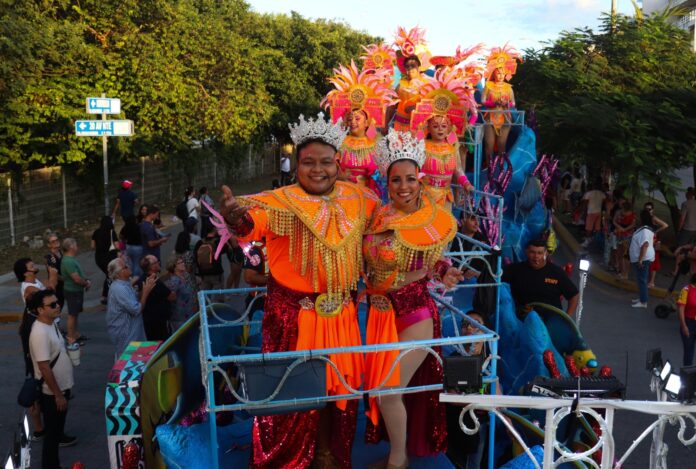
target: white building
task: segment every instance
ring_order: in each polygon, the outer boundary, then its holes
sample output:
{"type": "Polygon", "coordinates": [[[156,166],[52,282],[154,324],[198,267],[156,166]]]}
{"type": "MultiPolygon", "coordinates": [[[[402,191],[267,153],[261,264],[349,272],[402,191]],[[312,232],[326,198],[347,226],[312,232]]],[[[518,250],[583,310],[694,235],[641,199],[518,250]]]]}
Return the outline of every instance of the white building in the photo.
{"type": "Polygon", "coordinates": [[[680,7],[688,12],[685,16],[673,19],[673,23],[682,29],[690,32],[692,39],[693,50],[696,52],[696,30],[695,26],[696,20],[696,0],[642,0],[642,9],[644,14],[648,15],[654,12],[663,10],[670,5],[680,7]]]}

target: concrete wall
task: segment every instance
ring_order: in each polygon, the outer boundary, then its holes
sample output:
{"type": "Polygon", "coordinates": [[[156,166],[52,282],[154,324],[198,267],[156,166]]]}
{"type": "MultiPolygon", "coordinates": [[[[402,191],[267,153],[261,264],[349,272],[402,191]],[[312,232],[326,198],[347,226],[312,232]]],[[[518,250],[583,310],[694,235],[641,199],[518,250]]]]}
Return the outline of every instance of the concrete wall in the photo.
{"type": "MultiPolygon", "coordinates": [[[[0,246],[10,245],[13,241],[13,229],[15,244],[21,242],[25,236],[42,235],[46,229],[64,228],[86,221],[94,221],[104,213],[103,179],[101,173],[89,175],[76,175],[73,170],[57,166],[24,172],[20,174],[0,173],[0,246]],[[10,217],[10,197],[13,217],[10,217]],[[65,179],[65,191],[63,191],[63,179],[65,179]]],[[[224,165],[221,158],[193,159],[182,168],[174,168],[161,160],[145,157],[139,161],[111,168],[109,172],[109,192],[112,208],[121,180],[128,179],[134,182],[133,189],[145,203],[165,204],[182,199],[185,187],[189,185],[215,187],[223,183],[239,183],[266,175],[270,177],[279,173],[278,147],[270,144],[257,151],[252,150],[229,166],[224,165]]]]}

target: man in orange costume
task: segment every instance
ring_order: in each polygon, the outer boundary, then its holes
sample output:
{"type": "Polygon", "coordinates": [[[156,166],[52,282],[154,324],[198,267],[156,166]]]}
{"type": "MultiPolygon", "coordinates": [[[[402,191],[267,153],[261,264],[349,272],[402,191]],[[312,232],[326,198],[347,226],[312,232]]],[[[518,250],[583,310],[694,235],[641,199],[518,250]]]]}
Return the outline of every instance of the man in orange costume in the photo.
{"type": "MultiPolygon", "coordinates": [[[[323,119],[323,113],[316,120],[300,118],[300,124],[290,127],[297,154],[297,184],[251,196],[234,198],[230,189],[225,186],[221,212],[230,228],[243,240],[266,240],[270,275],[263,324],[263,352],[315,349],[361,345],[354,300],[362,264],[361,244],[364,231],[379,202],[372,192],[352,183],[338,182],[338,151],[346,130],[323,119]]],[[[351,467],[350,454],[356,426],[357,400],[332,402],[325,410],[257,417],[254,422],[252,467],[267,468],[351,467]]],[[[355,389],[361,385],[362,359],[359,354],[337,354],[330,357],[347,383],[355,389]]],[[[332,368],[327,368],[327,392],[333,396],[347,391],[332,368]]]]}

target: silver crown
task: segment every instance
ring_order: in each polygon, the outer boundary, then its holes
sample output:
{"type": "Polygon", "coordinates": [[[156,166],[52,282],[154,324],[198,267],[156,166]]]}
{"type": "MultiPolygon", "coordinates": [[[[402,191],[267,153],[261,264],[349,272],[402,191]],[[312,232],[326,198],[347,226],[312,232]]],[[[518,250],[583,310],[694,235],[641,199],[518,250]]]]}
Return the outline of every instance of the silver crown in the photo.
{"type": "Polygon", "coordinates": [[[387,136],[381,139],[377,146],[376,158],[382,174],[386,177],[387,171],[390,165],[397,161],[406,159],[413,161],[417,164],[419,169],[422,167],[426,160],[425,149],[425,142],[416,138],[409,132],[401,132],[390,129],[387,136]]]}
{"type": "Polygon", "coordinates": [[[343,128],[341,119],[335,124],[324,120],[324,113],[320,112],[317,116],[316,120],[310,118],[306,120],[303,115],[299,116],[300,121],[296,124],[289,124],[290,136],[296,146],[301,144],[310,139],[319,139],[332,146],[337,149],[340,148],[347,134],[348,130],[343,128]]]}

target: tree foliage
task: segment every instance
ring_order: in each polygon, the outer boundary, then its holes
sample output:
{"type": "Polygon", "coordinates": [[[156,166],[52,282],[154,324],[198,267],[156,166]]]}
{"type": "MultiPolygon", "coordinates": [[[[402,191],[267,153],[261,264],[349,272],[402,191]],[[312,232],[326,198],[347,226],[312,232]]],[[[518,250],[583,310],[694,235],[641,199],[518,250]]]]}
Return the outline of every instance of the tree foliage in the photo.
{"type": "Polygon", "coordinates": [[[520,66],[516,79],[518,101],[521,107],[535,108],[542,151],[562,155],[568,161],[581,161],[595,168],[608,167],[616,171],[620,183],[635,195],[643,184],[660,191],[673,206],[675,189],[679,189],[672,170],[694,164],[696,160],[696,58],[686,32],[670,24],[667,20],[674,10],[646,17],[617,16],[613,21],[609,16],[603,17],[601,30],[596,33],[589,28],[562,33],[558,39],[539,51],[526,51],[526,62],[520,66]]]}
{"type": "Polygon", "coordinates": [[[83,109],[86,96],[121,97],[123,114],[111,117],[133,119],[136,136],[128,139],[112,139],[110,155],[124,159],[145,155],[164,157],[196,154],[201,145],[236,155],[239,145],[273,137],[282,140],[287,137],[287,122],[296,118],[298,113],[315,113],[332,68],[360,55],[360,45],[377,40],[342,24],[323,20],[311,21],[295,13],[290,16],[256,14],[243,0],[80,0],[0,0],[0,167],[18,169],[34,165],[89,162],[99,158],[100,139],[74,137],[74,120],[89,118],[83,109]]]}

